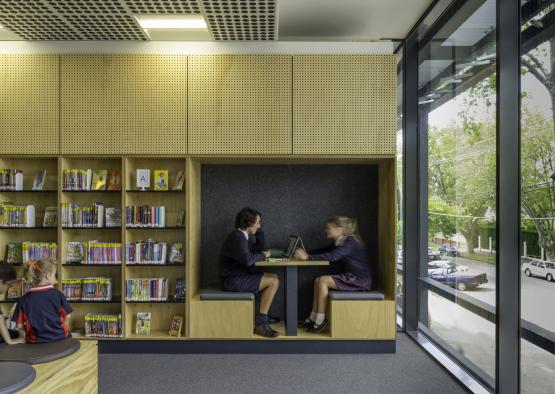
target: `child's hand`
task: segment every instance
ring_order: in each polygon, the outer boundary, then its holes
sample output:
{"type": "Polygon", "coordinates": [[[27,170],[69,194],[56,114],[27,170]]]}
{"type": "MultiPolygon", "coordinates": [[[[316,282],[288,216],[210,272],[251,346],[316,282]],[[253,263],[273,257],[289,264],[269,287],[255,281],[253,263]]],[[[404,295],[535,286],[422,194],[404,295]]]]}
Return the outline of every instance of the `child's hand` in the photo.
{"type": "Polygon", "coordinates": [[[17,338],[15,339],[9,339],[6,343],[9,345],[13,345],[25,343],[25,338],[17,338]]]}

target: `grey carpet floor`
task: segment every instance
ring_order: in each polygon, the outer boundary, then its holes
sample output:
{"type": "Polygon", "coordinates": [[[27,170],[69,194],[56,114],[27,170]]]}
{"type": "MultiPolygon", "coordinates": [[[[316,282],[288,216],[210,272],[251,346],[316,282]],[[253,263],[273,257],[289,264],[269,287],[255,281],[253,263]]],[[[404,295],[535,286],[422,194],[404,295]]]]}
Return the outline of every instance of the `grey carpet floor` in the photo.
{"type": "Polygon", "coordinates": [[[398,334],[396,354],[344,355],[255,355],[233,354],[210,355],[200,354],[167,355],[123,354],[99,354],[99,393],[106,393],[300,393],[465,393],[464,389],[404,334],[398,334]]]}

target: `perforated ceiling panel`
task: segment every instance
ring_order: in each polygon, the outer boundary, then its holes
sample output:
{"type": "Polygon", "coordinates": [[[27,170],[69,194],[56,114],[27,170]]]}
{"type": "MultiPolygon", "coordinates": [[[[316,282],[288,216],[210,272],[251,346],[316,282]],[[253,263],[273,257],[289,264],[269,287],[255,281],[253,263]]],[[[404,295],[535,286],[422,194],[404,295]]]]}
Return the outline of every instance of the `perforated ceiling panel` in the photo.
{"type": "Polygon", "coordinates": [[[203,15],[214,40],[277,40],[277,0],[24,0],[0,0],[0,24],[12,32],[28,40],[149,40],[148,36],[132,15],[156,14],[179,15],[203,15]]]}
{"type": "Polygon", "coordinates": [[[277,1],[273,0],[202,0],[202,3],[206,20],[213,37],[216,40],[273,40],[277,39],[277,1]]]}
{"type": "Polygon", "coordinates": [[[195,0],[168,1],[164,0],[126,0],[125,2],[129,9],[134,14],[200,14],[201,12],[199,1],[195,0]]]}

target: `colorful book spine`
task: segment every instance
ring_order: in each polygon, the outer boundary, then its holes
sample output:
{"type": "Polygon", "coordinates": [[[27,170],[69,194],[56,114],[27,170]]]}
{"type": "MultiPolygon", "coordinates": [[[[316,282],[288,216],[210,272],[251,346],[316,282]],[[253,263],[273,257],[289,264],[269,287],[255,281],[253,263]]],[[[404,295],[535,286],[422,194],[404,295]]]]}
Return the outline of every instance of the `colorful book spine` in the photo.
{"type": "Polygon", "coordinates": [[[0,205],[0,227],[25,227],[27,222],[26,213],[26,206],[16,206],[11,203],[7,202],[2,202],[0,205]]]}
{"type": "Polygon", "coordinates": [[[143,205],[141,206],[127,206],[125,213],[127,227],[165,227],[165,206],[155,206],[143,205]]]}
{"type": "Polygon", "coordinates": [[[16,174],[23,174],[23,171],[18,169],[0,169],[0,191],[12,191],[16,190],[16,174]]]}
{"type": "Polygon", "coordinates": [[[112,278],[92,277],[94,278],[70,279],[62,280],[62,291],[68,300],[73,301],[112,301],[112,278]]]}
{"type": "Polygon", "coordinates": [[[168,247],[167,242],[156,242],[150,239],[149,240],[130,243],[126,244],[126,264],[130,265],[137,264],[166,264],[168,247]]]}
{"type": "Polygon", "coordinates": [[[88,169],[63,169],[63,190],[72,191],[77,191],[90,190],[90,182],[92,170],[88,169]]]}
{"type": "Polygon", "coordinates": [[[36,260],[47,259],[55,261],[57,260],[57,243],[39,242],[22,242],[22,250],[23,262],[26,262],[30,260],[36,260]]]}
{"type": "Polygon", "coordinates": [[[88,227],[103,227],[104,217],[104,206],[100,203],[95,203],[88,206],[82,206],[76,203],[61,203],[61,222],[63,227],[73,228],[88,227]]]}
{"type": "Polygon", "coordinates": [[[161,278],[140,278],[128,279],[126,283],[126,301],[168,301],[168,279],[163,277],[161,278]]]}
{"type": "Polygon", "coordinates": [[[112,264],[117,265],[122,263],[122,256],[121,243],[102,243],[94,241],[90,241],[87,243],[86,254],[86,258],[81,264],[112,264]]]}
{"type": "Polygon", "coordinates": [[[113,338],[122,338],[122,318],[121,314],[114,315],[110,314],[95,314],[87,313],[85,316],[85,333],[86,337],[113,338]]]}

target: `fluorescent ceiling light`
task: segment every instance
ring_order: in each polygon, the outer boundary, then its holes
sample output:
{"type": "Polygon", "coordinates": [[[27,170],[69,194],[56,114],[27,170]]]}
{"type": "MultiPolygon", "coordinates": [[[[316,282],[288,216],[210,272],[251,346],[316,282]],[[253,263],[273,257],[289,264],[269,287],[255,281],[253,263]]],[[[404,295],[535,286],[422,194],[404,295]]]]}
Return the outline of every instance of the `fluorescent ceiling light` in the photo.
{"type": "Polygon", "coordinates": [[[0,25],[0,29],[3,29],[3,27],[4,26],[0,25]]]}
{"type": "Polygon", "coordinates": [[[143,29],[207,29],[207,26],[206,22],[202,16],[182,16],[184,15],[177,16],[173,15],[169,16],[145,15],[134,15],[135,18],[143,29]]]}
{"type": "Polygon", "coordinates": [[[434,100],[432,99],[426,99],[428,100],[423,100],[418,102],[419,105],[422,105],[434,102],[434,100]]]}

